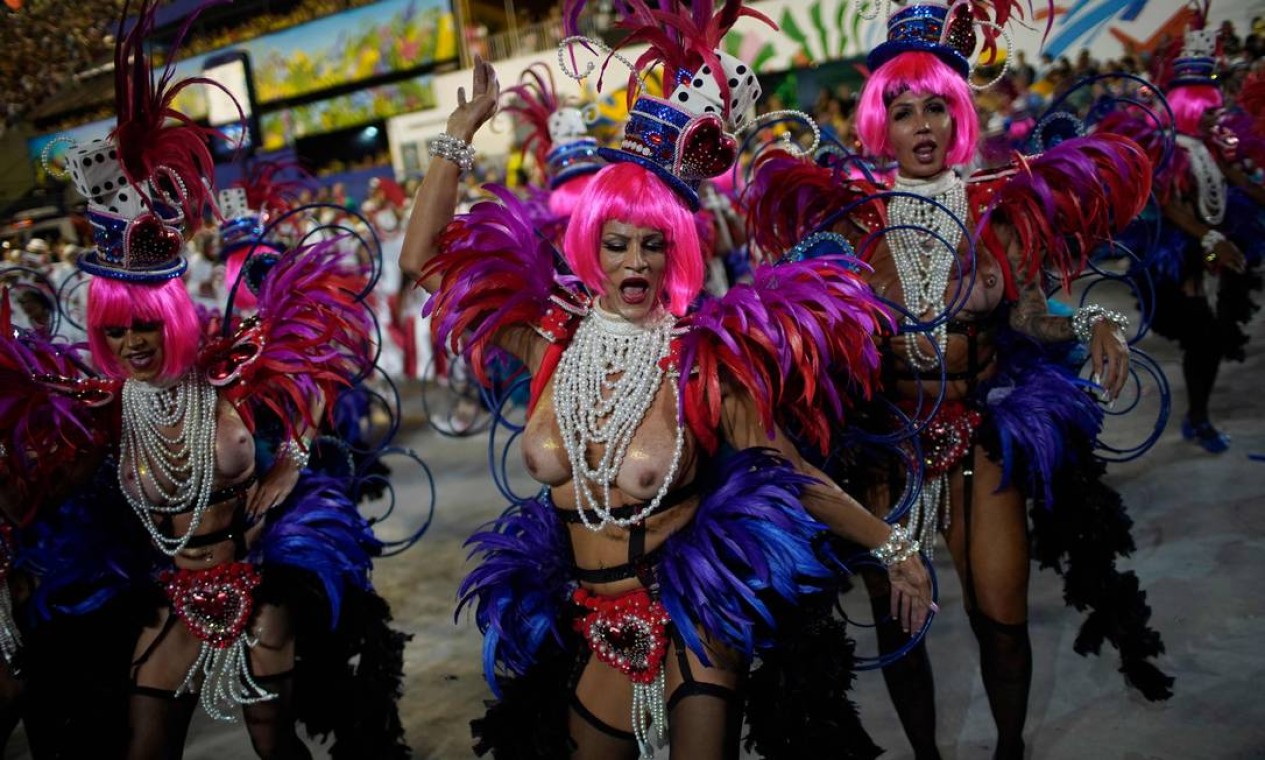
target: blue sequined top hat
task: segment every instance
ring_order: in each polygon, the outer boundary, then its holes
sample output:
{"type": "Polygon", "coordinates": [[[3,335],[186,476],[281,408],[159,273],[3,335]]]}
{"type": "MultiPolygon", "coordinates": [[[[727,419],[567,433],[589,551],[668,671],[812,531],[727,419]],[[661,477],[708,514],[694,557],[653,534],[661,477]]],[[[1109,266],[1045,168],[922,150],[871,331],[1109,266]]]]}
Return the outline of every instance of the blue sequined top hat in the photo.
{"type": "Polygon", "coordinates": [[[976,38],[969,14],[964,16],[965,6],[953,8],[953,17],[950,21],[950,8],[943,4],[918,4],[909,6],[891,14],[887,23],[887,40],[874,48],[867,56],[867,67],[873,71],[899,54],[907,52],[928,52],[934,54],[965,78],[969,76],[971,67],[970,60],[976,46],[976,38]]]}
{"type": "Polygon", "coordinates": [[[1180,54],[1173,60],[1169,80],[1166,86],[1170,88],[1185,85],[1212,85],[1216,83],[1215,71],[1217,62],[1216,55],[1217,37],[1214,29],[1192,29],[1185,33],[1183,46],[1180,54]]]}
{"type": "Polygon", "coordinates": [[[601,169],[604,164],[599,155],[597,139],[590,137],[584,137],[565,144],[556,145],[547,153],[547,170],[551,189],[555,189],[566,182],[577,177],[593,173],[601,169]]]}
{"type": "Polygon", "coordinates": [[[187,269],[187,263],[181,255],[184,240],[178,221],[181,217],[173,208],[159,205],[157,213],[145,211],[135,216],[114,214],[90,207],[87,217],[93,229],[94,242],[96,247],[78,258],[77,263],[80,269],[89,274],[138,283],[158,283],[180,276],[187,269]]]}
{"type": "Polygon", "coordinates": [[[219,227],[220,239],[220,247],[219,256],[222,261],[235,251],[245,248],[261,245],[276,251],[283,250],[283,246],[262,239],[265,223],[262,213],[249,207],[246,187],[230,187],[219,191],[217,205],[222,217],[219,227]]]}

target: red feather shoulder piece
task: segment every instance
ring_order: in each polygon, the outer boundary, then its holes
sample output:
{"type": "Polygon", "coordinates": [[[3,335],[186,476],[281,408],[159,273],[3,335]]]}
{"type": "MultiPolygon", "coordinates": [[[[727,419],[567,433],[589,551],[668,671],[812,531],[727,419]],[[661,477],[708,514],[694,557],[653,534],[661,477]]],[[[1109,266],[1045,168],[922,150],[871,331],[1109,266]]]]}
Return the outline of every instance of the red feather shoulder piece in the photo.
{"type": "Polygon", "coordinates": [[[883,189],[873,183],[850,177],[840,169],[820,166],[810,161],[783,151],[770,151],[760,162],[752,181],[743,192],[742,201],[747,213],[747,235],[765,253],[775,257],[790,250],[806,237],[828,223],[836,229],[849,223],[865,234],[886,227],[886,208],[882,202],[865,200],[883,189]]]}
{"type": "Polygon", "coordinates": [[[199,363],[209,380],[237,406],[246,425],[253,430],[255,413],[260,407],[271,409],[287,426],[287,434],[293,434],[298,422],[311,429],[320,425],[313,413],[314,403],[322,400],[326,411],[332,410],[334,394],[365,376],[373,368],[372,319],[361,297],[366,285],[366,271],[344,251],[343,238],[335,238],[286,252],[267,274],[258,296],[259,306],[256,316],[245,320],[234,335],[211,342],[203,351],[199,363]]]}
{"type": "Polygon", "coordinates": [[[757,267],[752,283],[735,286],[722,298],[708,300],[681,322],[686,331],[679,341],[683,413],[704,446],[713,451],[719,443],[715,432],[720,427],[723,393],[729,388],[740,389],[752,397],[771,436],[775,424],[796,433],[824,452],[830,440],[832,423],[843,421],[846,397],[868,397],[876,386],[880,357],[872,336],[891,325],[887,315],[857,270],[855,258],[827,256],[806,261],[757,267]]]}
{"type": "Polygon", "coordinates": [[[990,248],[1006,272],[1007,297],[1017,298],[1019,281],[1035,282],[1044,268],[1055,271],[1066,286],[1084,270],[1090,250],[1123,228],[1142,211],[1148,200],[1151,186],[1152,167],[1145,151],[1135,142],[1119,135],[1101,134],[1067,140],[1035,157],[1019,158],[1007,168],[974,175],[966,187],[971,214],[977,221],[983,243],[990,248]],[[1023,254],[1019,271],[1012,272],[1004,249],[994,230],[994,223],[1003,223],[1011,229],[1023,254]]]}
{"type": "Polygon", "coordinates": [[[437,238],[438,254],[423,268],[421,279],[441,274],[441,285],[426,304],[424,314],[432,317],[432,329],[440,343],[466,355],[481,382],[489,383],[484,373],[485,355],[502,329],[512,326],[531,326],[543,335],[552,330],[561,339],[565,321],[570,320],[569,306],[580,307],[565,280],[556,274],[553,243],[537,232],[528,208],[506,188],[492,185],[486,187],[500,200],[478,202],[467,214],[458,215],[437,238]]]}
{"type": "Polygon", "coordinates": [[[13,329],[7,290],[0,298],[0,478],[16,490],[18,505],[26,511],[18,518],[24,523],[30,519],[55,482],[89,449],[103,445],[108,435],[111,416],[107,409],[117,396],[119,382],[89,377],[75,347],[68,344],[51,342],[35,333],[13,329]]]}

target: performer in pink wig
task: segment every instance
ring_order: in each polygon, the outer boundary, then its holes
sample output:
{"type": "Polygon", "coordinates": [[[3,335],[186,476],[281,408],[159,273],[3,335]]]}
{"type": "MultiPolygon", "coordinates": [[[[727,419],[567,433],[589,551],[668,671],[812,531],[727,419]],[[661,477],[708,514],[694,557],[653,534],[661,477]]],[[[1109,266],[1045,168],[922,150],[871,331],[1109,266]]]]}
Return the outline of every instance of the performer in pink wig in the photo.
{"type": "MultiPolygon", "coordinates": [[[[368,581],[372,560],[383,548],[351,501],[351,480],[314,473],[308,466],[315,433],[338,394],[372,368],[369,316],[360,302],[364,273],[333,241],[287,251],[258,290],[257,315],[223,338],[204,335],[183,282],[183,222],[200,223],[212,200],[206,133],[169,105],[190,80],[172,84],[174,63],[154,74],[143,44],[153,28],[155,6],[146,1],[116,47],[118,125],[108,138],[70,149],[72,180],[87,200],[96,247],[78,260],[90,281],[86,324],[95,378],[70,347],[14,332],[0,311],[0,419],[4,432],[0,470],[21,496],[11,514],[31,531],[18,561],[41,574],[30,606],[46,617],[89,614],[118,597],[134,595],[145,600],[128,667],[127,758],[180,758],[192,712],[200,705],[214,719],[234,720],[239,707],[260,758],[310,758],[294,727],[301,719],[313,735],[334,735],[334,757],[404,757],[407,753],[396,709],[404,637],[388,627],[389,612],[368,581]],[[99,463],[105,454],[105,473],[72,483],[73,495],[59,504],[46,502],[77,461],[99,463]]],[[[99,753],[113,755],[112,735],[99,737],[99,753]]]]}
{"type": "MultiPolygon", "coordinates": [[[[522,446],[526,467],[543,489],[470,540],[480,564],[462,584],[462,606],[471,605],[483,634],[485,677],[502,698],[477,725],[478,751],[501,757],[637,758],[666,743],[673,758],[737,758],[747,664],[775,641],[780,615],[834,584],[815,541],[827,529],[872,550],[892,575],[894,612],[908,628],[922,626],[931,603],[928,578],[915,544],[902,530],[881,522],[804,461],[782,430],[789,424],[817,446],[844,412],[838,382],[866,393],[878,358],[870,337],[880,321],[862,280],[839,260],[815,260],[759,270],[752,283],[696,305],[704,273],[692,213],[698,207],[697,183],[728,170],[737,149],[730,130],[742,122],[760,90],[750,66],[717,50],[722,37],[740,16],[761,16],[730,0],[718,8],[707,2],[627,5],[628,44],[650,42],[640,67],[663,64],[665,97],[631,91],[631,113],[620,148],[599,151],[612,164],[594,175],[572,214],[562,246],[570,277],[557,272],[553,248],[507,191],[453,219],[459,174],[473,161],[469,141],[495,111],[499,89],[491,65],[477,64],[472,98],[463,91],[419,193],[400,262],[432,296],[427,306],[441,335],[483,367],[482,354],[496,346],[520,358],[532,374],[532,399],[522,446]]],[[[842,698],[849,669],[832,669],[849,651],[842,637],[831,639],[815,675],[830,696],[794,701],[796,715],[769,730],[790,735],[783,744],[822,757],[848,740],[837,733],[855,717],[842,698]]],[[[583,3],[567,9],[572,22],[583,3]]]]}
{"type": "MultiPolygon", "coordinates": [[[[970,83],[971,61],[982,34],[985,62],[1015,4],[956,1],[912,4],[889,13],[887,40],[868,55],[869,77],[857,108],[858,133],[868,153],[899,165],[891,190],[794,157],[771,155],[762,163],[749,194],[751,235],[767,253],[794,250],[814,235],[843,234],[872,268],[865,277],[900,324],[899,334],[878,336],[884,352],[884,396],[918,428],[915,473],[892,478],[888,469],[855,455],[849,483],[870,482],[867,501],[878,508],[906,504],[909,533],[930,549],[941,532],[953,558],[979,652],[983,681],[998,733],[994,758],[1022,758],[1032,656],[1029,642],[1027,593],[1030,561],[1061,568],[1064,554],[1075,548],[1074,562],[1066,567],[1067,599],[1079,609],[1094,609],[1076,649],[1096,652],[1104,637],[1121,650],[1125,675],[1151,699],[1167,697],[1170,680],[1146,660],[1163,651],[1133,574],[1116,571],[1114,557],[1133,549],[1119,496],[1098,480],[1103,468],[1091,457],[1102,414],[1082,381],[1045,356],[1039,344],[1084,344],[1092,361],[1094,389],[1114,399],[1130,376],[1125,317],[1090,303],[1070,317],[1050,315],[1041,277],[1046,270],[1066,283],[1080,272],[1092,247],[1125,225],[1145,203],[1150,167],[1143,150],[1130,140],[1112,136],[1072,139],[1043,154],[964,179],[956,169],[973,161],[979,130],[970,83]],[[1026,504],[1035,498],[1036,550],[1031,552],[1026,504]]],[[[887,617],[887,582],[869,575],[885,678],[917,758],[937,758],[933,683],[926,651],[887,617]]]]}

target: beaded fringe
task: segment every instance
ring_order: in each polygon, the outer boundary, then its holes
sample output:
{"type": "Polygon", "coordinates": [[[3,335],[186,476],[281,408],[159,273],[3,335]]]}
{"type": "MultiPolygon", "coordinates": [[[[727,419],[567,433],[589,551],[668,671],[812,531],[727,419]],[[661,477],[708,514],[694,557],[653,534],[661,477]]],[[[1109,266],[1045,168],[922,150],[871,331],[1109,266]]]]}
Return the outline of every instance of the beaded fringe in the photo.
{"type": "Polygon", "coordinates": [[[245,635],[241,635],[226,646],[220,647],[208,642],[203,642],[199,654],[175,694],[191,693],[193,684],[200,671],[204,676],[200,696],[200,703],[207,714],[217,721],[236,722],[235,708],[240,705],[247,705],[274,699],[277,695],[264,689],[253,677],[249,669],[249,650],[256,642],[245,635]]]}
{"type": "Polygon", "coordinates": [[[910,537],[918,541],[928,560],[934,560],[935,539],[938,529],[948,530],[948,510],[944,509],[948,488],[948,474],[944,473],[925,480],[911,508],[908,524],[910,537]]]}
{"type": "Polygon", "coordinates": [[[655,748],[665,746],[667,740],[665,694],[665,668],[661,668],[655,679],[649,683],[633,683],[631,718],[632,726],[640,751],[639,760],[651,760],[654,756],[655,748]]]}
{"type": "Polygon", "coordinates": [[[12,599],[7,581],[0,578],[0,653],[9,667],[11,674],[17,675],[18,671],[14,664],[16,656],[22,645],[22,640],[13,612],[12,599]]]}

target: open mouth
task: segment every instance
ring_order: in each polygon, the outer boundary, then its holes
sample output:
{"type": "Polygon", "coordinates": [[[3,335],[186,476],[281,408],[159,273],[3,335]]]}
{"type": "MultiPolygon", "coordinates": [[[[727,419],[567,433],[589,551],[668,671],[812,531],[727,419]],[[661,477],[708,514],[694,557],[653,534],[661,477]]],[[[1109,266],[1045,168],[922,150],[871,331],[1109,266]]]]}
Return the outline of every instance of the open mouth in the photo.
{"type": "Polygon", "coordinates": [[[650,289],[650,282],[644,278],[638,277],[629,277],[621,282],[619,289],[621,299],[628,305],[638,305],[645,302],[648,297],[650,289]]]}
{"type": "Polygon", "coordinates": [[[146,351],[131,354],[124,359],[134,371],[145,371],[151,369],[154,365],[156,354],[154,351],[146,351]]]}
{"type": "Polygon", "coordinates": [[[916,158],[922,162],[930,162],[934,160],[936,155],[936,151],[938,146],[936,142],[932,140],[927,140],[917,143],[914,147],[913,152],[916,158]]]}

